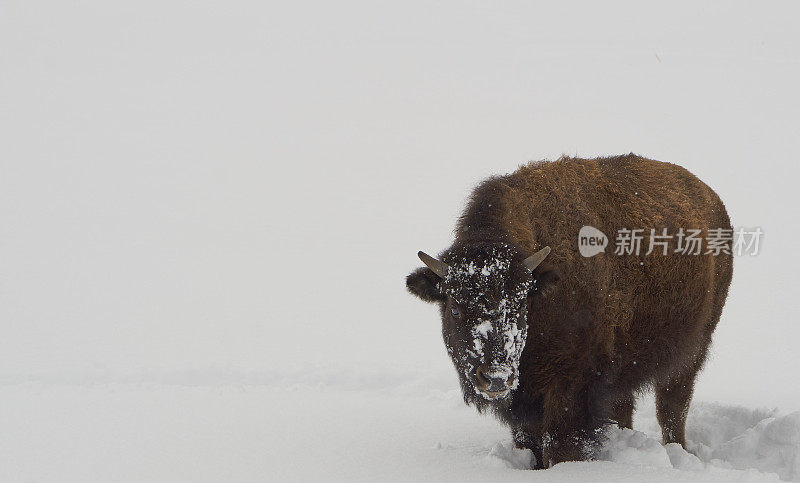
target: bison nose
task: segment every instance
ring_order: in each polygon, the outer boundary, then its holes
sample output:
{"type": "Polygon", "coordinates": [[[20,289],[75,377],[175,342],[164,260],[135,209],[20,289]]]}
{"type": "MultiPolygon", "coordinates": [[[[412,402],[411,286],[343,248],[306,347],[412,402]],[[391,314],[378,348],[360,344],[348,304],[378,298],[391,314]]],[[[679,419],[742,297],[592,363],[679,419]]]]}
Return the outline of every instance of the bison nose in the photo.
{"type": "Polygon", "coordinates": [[[493,393],[506,391],[513,380],[512,371],[508,368],[504,366],[496,366],[482,365],[476,368],[476,387],[481,391],[493,393]]]}

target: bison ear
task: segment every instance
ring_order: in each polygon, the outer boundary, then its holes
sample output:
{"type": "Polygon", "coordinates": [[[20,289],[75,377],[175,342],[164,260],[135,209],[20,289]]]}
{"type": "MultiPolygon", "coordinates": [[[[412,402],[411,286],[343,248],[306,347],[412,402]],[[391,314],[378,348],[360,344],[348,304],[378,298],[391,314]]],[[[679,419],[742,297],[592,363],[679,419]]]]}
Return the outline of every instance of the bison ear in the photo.
{"type": "Polygon", "coordinates": [[[556,289],[561,277],[560,273],[556,267],[547,263],[542,263],[533,271],[533,286],[530,292],[530,296],[548,296],[553,293],[556,289]]]}
{"type": "Polygon", "coordinates": [[[439,288],[439,282],[440,278],[430,269],[426,267],[421,267],[409,274],[406,279],[406,286],[410,293],[427,302],[440,302],[446,300],[445,296],[439,288]]]}

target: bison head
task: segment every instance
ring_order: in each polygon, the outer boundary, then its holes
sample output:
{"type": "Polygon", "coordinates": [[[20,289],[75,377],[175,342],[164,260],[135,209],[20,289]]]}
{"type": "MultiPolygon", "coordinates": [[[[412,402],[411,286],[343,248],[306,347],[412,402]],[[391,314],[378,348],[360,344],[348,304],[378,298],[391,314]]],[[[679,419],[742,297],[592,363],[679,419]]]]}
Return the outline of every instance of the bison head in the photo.
{"type": "Polygon", "coordinates": [[[426,301],[439,303],[441,311],[443,336],[447,350],[457,369],[466,401],[480,405],[486,401],[499,400],[508,397],[518,384],[520,359],[524,348],[527,332],[527,314],[531,297],[558,279],[553,270],[540,265],[551,249],[547,246],[527,258],[516,248],[506,243],[488,243],[455,246],[442,255],[441,261],[419,251],[419,256],[426,266],[411,273],[407,278],[407,286],[410,292],[426,301]]]}

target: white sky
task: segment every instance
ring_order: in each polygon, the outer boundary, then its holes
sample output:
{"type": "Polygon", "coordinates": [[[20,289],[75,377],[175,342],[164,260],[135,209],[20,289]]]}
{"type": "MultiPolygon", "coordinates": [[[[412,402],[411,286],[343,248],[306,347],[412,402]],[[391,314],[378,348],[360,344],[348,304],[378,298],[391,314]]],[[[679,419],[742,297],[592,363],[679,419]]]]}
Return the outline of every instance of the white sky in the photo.
{"type": "Polygon", "coordinates": [[[282,370],[305,365],[447,367],[436,311],[404,293],[404,275],[417,266],[416,250],[436,252],[446,247],[456,218],[471,187],[488,175],[512,171],[519,163],[567,154],[589,156],[633,152],[686,166],[720,193],[736,226],[762,226],[766,234],[761,256],[737,260],[731,297],[719,327],[712,360],[697,388],[703,399],[800,406],[800,388],[784,379],[799,363],[797,212],[800,52],[797,4],[733,2],[608,3],[528,2],[255,2],[168,1],[114,2],[86,0],[76,2],[5,1],[0,6],[0,366],[0,374],[17,379],[41,374],[191,370],[282,370]]]}

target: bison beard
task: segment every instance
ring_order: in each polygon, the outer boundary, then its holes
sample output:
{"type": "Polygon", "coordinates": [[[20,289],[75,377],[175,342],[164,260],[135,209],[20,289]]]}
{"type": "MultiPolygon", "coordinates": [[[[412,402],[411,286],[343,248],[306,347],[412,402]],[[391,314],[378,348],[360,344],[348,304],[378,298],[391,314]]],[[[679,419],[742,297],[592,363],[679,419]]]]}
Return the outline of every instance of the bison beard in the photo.
{"type": "Polygon", "coordinates": [[[425,265],[407,276],[407,290],[422,299],[440,305],[445,346],[457,370],[465,402],[482,411],[489,410],[510,427],[517,446],[531,449],[536,457],[535,468],[545,468],[562,461],[591,459],[603,426],[612,423],[631,428],[636,393],[653,386],[655,390],[658,417],[665,443],[685,443],[684,428],[695,377],[703,364],[726,297],[732,273],[732,257],[728,254],[680,255],[671,245],[666,256],[659,249],[646,256],[603,254],[588,258],[579,255],[576,238],[582,226],[592,226],[609,235],[621,229],[650,228],[676,233],[680,229],[731,228],[728,216],[719,196],[684,168],[631,155],[610,158],[584,159],[564,157],[554,162],[531,163],[509,175],[490,179],[477,186],[457,226],[455,243],[436,258],[419,254],[425,265]]]}

